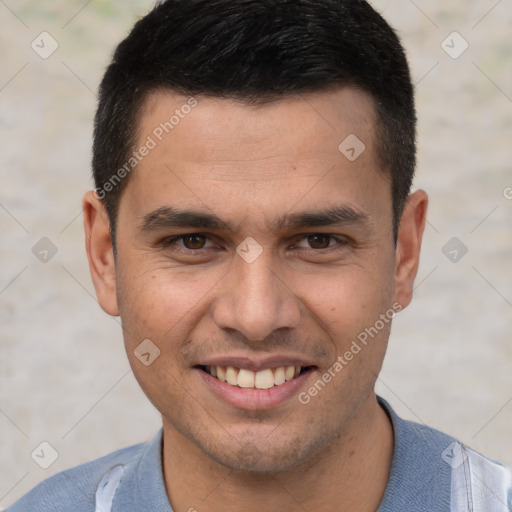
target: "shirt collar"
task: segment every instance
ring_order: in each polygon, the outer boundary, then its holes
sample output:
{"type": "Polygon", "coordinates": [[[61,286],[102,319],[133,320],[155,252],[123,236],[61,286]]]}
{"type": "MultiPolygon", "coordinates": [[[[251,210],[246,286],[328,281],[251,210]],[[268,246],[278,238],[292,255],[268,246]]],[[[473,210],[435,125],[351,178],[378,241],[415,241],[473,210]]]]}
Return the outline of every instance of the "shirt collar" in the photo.
{"type": "Polygon", "coordinates": [[[112,512],[122,512],[148,510],[155,512],[173,512],[166,491],[162,461],[162,450],[163,428],[156,435],[146,446],[141,457],[125,466],[125,472],[119,489],[114,500],[112,512]]]}

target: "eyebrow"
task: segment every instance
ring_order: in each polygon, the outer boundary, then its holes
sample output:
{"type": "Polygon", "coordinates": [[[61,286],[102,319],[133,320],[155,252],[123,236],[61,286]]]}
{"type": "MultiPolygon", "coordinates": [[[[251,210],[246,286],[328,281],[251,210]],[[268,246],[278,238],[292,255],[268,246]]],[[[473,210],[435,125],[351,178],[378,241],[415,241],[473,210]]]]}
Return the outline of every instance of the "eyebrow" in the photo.
{"type": "Polygon", "coordinates": [[[361,210],[346,206],[342,206],[308,212],[304,212],[291,214],[286,214],[272,223],[271,228],[274,231],[281,231],[286,229],[299,228],[305,228],[327,226],[338,226],[364,224],[369,224],[369,215],[361,210]]]}
{"type": "MultiPolygon", "coordinates": [[[[361,210],[347,206],[324,209],[291,214],[287,213],[270,223],[269,227],[271,231],[276,232],[292,229],[318,227],[324,226],[365,225],[370,224],[369,215],[361,210]]],[[[191,210],[181,210],[171,207],[161,207],[143,217],[139,227],[141,231],[146,232],[171,228],[180,228],[189,227],[199,229],[215,230],[233,233],[234,229],[230,224],[213,213],[191,210]]]]}

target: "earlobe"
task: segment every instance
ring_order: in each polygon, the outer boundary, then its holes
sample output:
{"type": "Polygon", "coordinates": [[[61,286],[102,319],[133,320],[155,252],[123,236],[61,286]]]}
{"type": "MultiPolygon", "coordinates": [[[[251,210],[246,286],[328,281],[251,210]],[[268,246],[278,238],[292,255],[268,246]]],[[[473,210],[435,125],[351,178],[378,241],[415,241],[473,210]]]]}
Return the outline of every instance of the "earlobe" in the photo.
{"type": "Polygon", "coordinates": [[[409,196],[402,215],[398,234],[397,245],[395,256],[395,301],[401,304],[402,308],[407,307],[412,300],[414,281],[418,271],[420,254],[422,239],[425,225],[428,202],[428,195],[422,190],[418,190],[409,196]]]}
{"type": "Polygon", "coordinates": [[[115,316],[119,315],[116,293],[116,272],[112,241],[110,233],[110,222],[104,205],[100,199],[96,197],[93,191],[89,191],[84,197],[83,203],[85,238],[86,249],[91,275],[99,304],[106,313],[115,316]]]}

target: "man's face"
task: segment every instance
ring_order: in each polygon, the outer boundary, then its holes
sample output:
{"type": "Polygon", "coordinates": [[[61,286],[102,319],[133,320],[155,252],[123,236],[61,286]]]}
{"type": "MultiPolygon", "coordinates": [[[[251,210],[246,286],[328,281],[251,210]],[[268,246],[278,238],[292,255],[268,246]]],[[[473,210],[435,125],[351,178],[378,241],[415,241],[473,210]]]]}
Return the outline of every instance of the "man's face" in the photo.
{"type": "Polygon", "coordinates": [[[137,147],[145,145],[150,137],[156,144],[139,163],[120,200],[117,228],[116,296],[127,352],[135,375],[148,397],[163,415],[165,430],[229,468],[258,471],[288,469],[327,447],[337,437],[349,442],[355,416],[363,414],[373,396],[374,384],[382,363],[390,328],[389,322],[376,323],[400,297],[396,295],[395,249],[393,239],[391,190],[376,158],[374,105],[367,95],[350,87],[335,91],[298,96],[256,108],[229,100],[199,98],[196,107],[182,109],[188,98],[164,92],[153,93],[143,108],[137,147]],[[336,360],[350,350],[358,335],[377,323],[379,329],[352,359],[333,371],[336,360]],[[153,344],[161,355],[147,366],[135,355],[140,343],[149,339],[143,347],[153,356],[153,344]],[[189,112],[167,134],[157,129],[177,110],[189,112]],[[330,369],[334,377],[315,394],[307,391],[330,369]],[[226,370],[232,384],[219,381],[226,370]],[[354,135],[367,147],[355,160],[361,148],[354,135]]]}

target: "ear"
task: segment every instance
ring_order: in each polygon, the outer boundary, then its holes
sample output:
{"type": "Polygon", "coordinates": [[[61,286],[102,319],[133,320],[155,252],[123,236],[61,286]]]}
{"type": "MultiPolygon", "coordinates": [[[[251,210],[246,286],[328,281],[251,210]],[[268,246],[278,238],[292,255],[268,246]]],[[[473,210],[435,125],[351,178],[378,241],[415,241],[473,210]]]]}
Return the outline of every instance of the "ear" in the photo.
{"type": "Polygon", "coordinates": [[[116,272],[112,241],[110,233],[110,222],[104,205],[92,190],[84,196],[83,204],[86,249],[90,270],[98,301],[103,310],[110,315],[115,316],[119,315],[116,293],[116,272]]]}
{"type": "Polygon", "coordinates": [[[398,233],[397,244],[395,255],[395,301],[402,305],[403,308],[407,307],[410,303],[412,299],[414,282],[418,270],[421,245],[426,219],[427,208],[428,204],[428,195],[422,190],[418,190],[408,197],[402,216],[398,233]]]}

